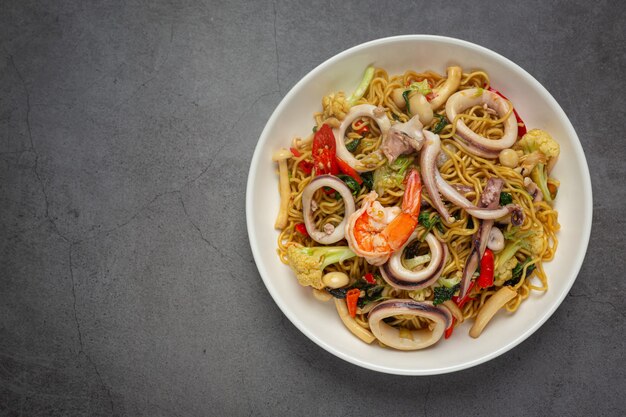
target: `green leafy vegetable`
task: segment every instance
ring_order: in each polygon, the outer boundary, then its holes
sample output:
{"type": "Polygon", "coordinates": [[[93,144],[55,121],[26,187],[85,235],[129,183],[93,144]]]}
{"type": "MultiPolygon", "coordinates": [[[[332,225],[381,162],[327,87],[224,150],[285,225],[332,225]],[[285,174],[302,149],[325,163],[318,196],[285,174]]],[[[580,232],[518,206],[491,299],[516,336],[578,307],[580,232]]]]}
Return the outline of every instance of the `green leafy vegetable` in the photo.
{"type": "Polygon", "coordinates": [[[404,254],[406,260],[407,259],[413,258],[419,256],[419,251],[420,243],[418,240],[414,240],[409,244],[408,244],[404,250],[404,254]]]}
{"type": "MultiPolygon", "coordinates": [[[[532,257],[527,257],[523,262],[519,263],[514,267],[512,271],[512,276],[510,280],[505,281],[503,285],[511,286],[515,286],[519,282],[522,277],[523,270],[526,265],[532,261],[532,257]]],[[[525,276],[531,275],[536,268],[534,264],[527,267],[525,276]]]]}
{"type": "Polygon", "coordinates": [[[428,211],[424,211],[419,214],[418,219],[418,223],[422,225],[426,230],[424,234],[419,240],[423,240],[430,231],[431,231],[435,226],[440,233],[445,233],[441,219],[438,214],[431,215],[432,213],[428,211]]]}
{"type": "Polygon", "coordinates": [[[366,304],[380,300],[382,297],[382,292],[384,289],[384,285],[369,285],[364,289],[365,293],[365,296],[359,299],[357,303],[358,307],[363,308],[366,304]]]}
{"type": "Polygon", "coordinates": [[[343,288],[332,289],[328,288],[327,291],[327,292],[331,294],[334,298],[343,299],[346,297],[347,289],[343,288]]]}
{"type": "Polygon", "coordinates": [[[413,161],[413,156],[401,155],[391,164],[388,163],[375,170],[373,176],[373,188],[379,195],[383,194],[385,189],[397,187],[402,184],[406,170],[410,167],[413,161]]]}
{"type": "Polygon", "coordinates": [[[355,179],[348,175],[342,174],[338,174],[337,177],[343,181],[351,190],[353,195],[357,196],[361,189],[361,187],[357,181],[355,179]]]}
{"type": "Polygon", "coordinates": [[[453,294],[459,289],[460,283],[450,288],[444,286],[434,287],[434,297],[433,304],[436,305],[441,304],[446,301],[452,298],[453,294]]]}
{"type": "Polygon", "coordinates": [[[346,148],[349,152],[355,152],[361,141],[361,140],[362,139],[358,138],[344,144],[346,148]]]}
{"type": "Polygon", "coordinates": [[[439,118],[439,121],[434,126],[432,130],[432,132],[436,134],[440,133],[443,129],[448,123],[448,121],[446,117],[442,115],[438,114],[433,115],[438,118],[439,118]]]}
{"type": "Polygon", "coordinates": [[[409,113],[411,112],[410,109],[409,97],[408,97],[411,92],[411,90],[405,90],[402,94],[402,96],[405,102],[407,112],[409,113]]]}
{"type": "Polygon", "coordinates": [[[396,159],[390,166],[393,170],[397,171],[399,175],[404,175],[408,167],[410,166],[414,159],[412,156],[405,155],[401,155],[396,158],[396,159]]]}
{"type": "Polygon", "coordinates": [[[511,194],[506,192],[502,192],[500,195],[499,205],[504,206],[512,203],[513,199],[511,194]]]}
{"type": "Polygon", "coordinates": [[[318,129],[318,126],[313,126],[312,131],[314,133],[316,133],[318,129]]]}
{"type": "Polygon", "coordinates": [[[360,174],[363,181],[362,185],[366,187],[370,190],[374,189],[373,188],[373,174],[370,170],[370,172],[365,172],[360,174]]]}

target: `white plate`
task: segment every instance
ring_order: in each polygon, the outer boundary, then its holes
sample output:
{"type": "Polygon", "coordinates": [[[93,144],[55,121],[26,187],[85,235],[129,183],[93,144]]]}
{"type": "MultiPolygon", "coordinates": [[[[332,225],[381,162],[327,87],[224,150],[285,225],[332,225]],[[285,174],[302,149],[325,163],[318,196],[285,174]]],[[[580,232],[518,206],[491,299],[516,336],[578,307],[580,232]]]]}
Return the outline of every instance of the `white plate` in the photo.
{"type": "Polygon", "coordinates": [[[569,120],[557,102],[540,83],[516,64],[488,49],[457,39],[425,35],[409,35],[376,40],[349,49],[331,58],[314,69],[295,85],[276,108],[260,136],[251,164],[247,185],[246,208],[247,224],[251,247],[257,266],[267,288],[279,307],[294,325],[314,342],[331,353],[354,364],[380,372],[409,375],[427,375],[451,372],[477,365],[504,353],[526,339],[548,319],[564,299],[579,272],[589,241],[592,217],[592,194],[589,172],[580,142],[569,120]],[[492,85],[510,99],[529,128],[543,128],[561,144],[561,156],[552,175],[562,182],[556,203],[562,228],[559,234],[559,245],[555,259],[544,266],[550,282],[547,293],[534,292],[512,316],[501,311],[487,327],[479,339],[473,339],[468,336],[469,323],[456,329],[452,337],[421,351],[403,352],[363,343],[348,331],[339,319],[332,302],[322,303],[314,299],[309,289],[301,287],[288,267],[281,263],[276,252],[277,231],[273,227],[279,204],[278,183],[275,164],[271,160],[272,152],[281,147],[288,147],[293,136],[307,136],[314,123],[312,114],[320,109],[322,96],[341,89],[349,95],[357,85],[367,65],[385,68],[390,75],[403,73],[406,69],[444,71],[451,64],[461,65],[465,70],[482,69],[488,72],[492,85]]]}

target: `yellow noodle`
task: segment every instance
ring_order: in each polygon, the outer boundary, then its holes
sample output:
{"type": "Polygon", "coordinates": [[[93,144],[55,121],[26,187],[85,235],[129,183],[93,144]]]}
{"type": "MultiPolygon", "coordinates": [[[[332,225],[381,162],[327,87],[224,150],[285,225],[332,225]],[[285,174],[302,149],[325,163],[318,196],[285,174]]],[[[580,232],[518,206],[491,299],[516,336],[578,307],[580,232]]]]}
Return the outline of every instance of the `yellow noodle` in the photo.
{"type": "MultiPolygon", "coordinates": [[[[526,249],[521,249],[516,255],[518,262],[532,256],[531,261],[524,266],[521,280],[512,287],[518,294],[505,306],[508,311],[515,311],[533,291],[548,291],[548,280],[542,264],[553,259],[558,245],[558,213],[547,202],[534,202],[524,188],[523,177],[513,169],[500,165],[497,160],[484,159],[470,154],[460,145],[455,133],[456,121],[463,120],[472,131],[491,139],[498,139],[504,135],[504,122],[512,116],[513,106],[509,101],[509,112],[502,117],[481,106],[475,106],[460,114],[446,125],[440,133],[443,151],[448,159],[439,169],[443,178],[452,185],[469,186],[475,190],[466,194],[466,198],[476,204],[489,177],[498,177],[504,181],[503,191],[511,194],[514,203],[520,206],[524,213],[524,221],[519,230],[541,229],[543,235],[542,252],[533,255],[526,249]],[[531,265],[536,268],[527,278],[526,272],[531,265]]],[[[287,226],[280,232],[278,239],[278,253],[282,262],[287,263],[286,245],[293,242],[307,246],[318,246],[316,242],[297,231],[296,226],[303,222],[302,209],[302,192],[312,177],[303,170],[303,164],[312,164],[311,150],[314,133],[305,138],[294,138],[291,144],[301,155],[288,160],[291,197],[287,226]]],[[[411,116],[397,106],[390,96],[394,90],[426,78],[434,89],[446,81],[445,76],[431,71],[423,72],[408,71],[400,75],[390,77],[384,69],[376,69],[374,77],[362,99],[357,104],[366,103],[384,107],[390,120],[407,121],[411,116]]],[[[442,231],[434,228],[431,232],[447,245],[450,255],[442,273],[444,277],[460,276],[471,250],[472,238],[478,228],[478,222],[461,209],[449,204],[449,211],[457,220],[442,231]]],[[[381,155],[382,134],[376,123],[366,117],[354,121],[346,136],[348,141],[361,140],[354,153],[358,160],[374,161],[377,167],[385,164],[386,160],[381,155]],[[369,131],[363,135],[355,132],[365,124],[369,131]]],[[[318,205],[313,219],[318,227],[328,223],[336,225],[343,219],[344,203],[321,189],[313,196],[318,205]]],[[[349,276],[352,284],[368,273],[377,273],[377,268],[369,264],[362,258],[358,257],[327,267],[326,271],[343,271],[349,276]]],[[[500,287],[483,289],[475,287],[469,292],[469,300],[461,309],[466,319],[474,318],[482,306],[500,287]]],[[[480,87],[488,88],[490,84],[489,76],[481,70],[462,74],[460,90],[480,87]]],[[[418,329],[433,325],[429,320],[410,316],[401,316],[390,319],[389,324],[410,329],[418,329]]],[[[378,200],[385,206],[401,205],[404,189],[402,185],[384,190],[378,200]]],[[[381,299],[410,298],[409,292],[385,285],[381,299]]],[[[316,127],[326,123],[336,126],[340,122],[333,117],[325,117],[323,111],[313,115],[316,127]]],[[[368,191],[364,186],[355,198],[358,209],[368,191]]],[[[366,314],[357,314],[356,321],[365,328],[369,328],[366,314]]],[[[420,297],[432,300],[434,296],[431,291],[418,294],[420,297]]],[[[419,237],[425,232],[423,226],[418,226],[419,237]]],[[[551,184],[558,188],[558,181],[550,179],[551,184]]],[[[437,113],[445,118],[445,108],[437,113]]],[[[423,200],[430,203],[428,195],[423,194],[423,200]]],[[[336,245],[348,245],[344,240],[336,245]]],[[[512,226],[507,225],[506,230],[511,232],[512,226]]]]}

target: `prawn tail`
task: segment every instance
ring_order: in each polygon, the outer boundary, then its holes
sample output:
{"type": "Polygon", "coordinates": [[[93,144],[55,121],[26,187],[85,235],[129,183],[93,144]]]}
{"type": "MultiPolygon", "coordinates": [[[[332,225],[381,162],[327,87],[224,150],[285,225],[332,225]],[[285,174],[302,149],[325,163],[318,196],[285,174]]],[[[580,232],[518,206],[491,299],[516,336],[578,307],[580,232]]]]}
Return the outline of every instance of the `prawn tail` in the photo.
{"type": "Polygon", "coordinates": [[[408,214],[416,219],[417,219],[420,211],[422,185],[420,175],[416,168],[412,168],[406,175],[404,180],[405,186],[405,191],[402,203],[402,212],[408,214]]]}
{"type": "Polygon", "coordinates": [[[396,251],[404,245],[412,234],[418,223],[417,218],[409,214],[402,212],[384,229],[383,233],[384,237],[392,251],[396,251]]]}

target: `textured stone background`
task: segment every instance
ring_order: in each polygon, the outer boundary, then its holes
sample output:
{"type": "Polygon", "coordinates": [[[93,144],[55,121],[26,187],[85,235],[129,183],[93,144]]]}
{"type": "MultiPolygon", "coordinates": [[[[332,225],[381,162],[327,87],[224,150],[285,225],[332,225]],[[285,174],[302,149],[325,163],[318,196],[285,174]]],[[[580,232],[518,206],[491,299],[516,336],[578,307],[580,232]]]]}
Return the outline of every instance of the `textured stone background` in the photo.
{"type": "Polygon", "coordinates": [[[0,11],[0,416],[408,415],[625,415],[625,281],[626,149],[624,131],[625,6],[619,1],[473,2],[462,7],[454,3],[371,1],[350,2],[128,1],[39,1],[3,0],[0,11]],[[251,256],[245,226],[244,205],[245,183],[254,145],[270,113],[291,86],[317,64],[345,48],[375,38],[408,33],[433,33],[465,39],[489,47],[520,64],[548,88],[571,118],[587,154],[594,188],[594,225],[587,258],[572,291],[553,317],[527,341],[498,359],[469,370],[443,376],[411,378],[379,374],[343,362],[314,345],[288,322],[266,292],[251,256]]]}

